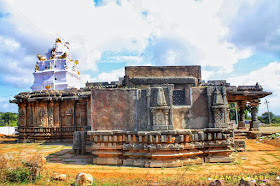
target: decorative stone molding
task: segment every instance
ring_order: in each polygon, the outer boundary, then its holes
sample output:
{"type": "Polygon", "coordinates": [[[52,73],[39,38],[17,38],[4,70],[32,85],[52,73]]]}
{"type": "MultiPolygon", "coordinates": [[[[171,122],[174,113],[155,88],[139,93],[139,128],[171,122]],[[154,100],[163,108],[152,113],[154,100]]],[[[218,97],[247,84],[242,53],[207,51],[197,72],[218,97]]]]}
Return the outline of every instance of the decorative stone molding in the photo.
{"type": "Polygon", "coordinates": [[[90,152],[95,155],[93,162],[97,164],[114,165],[139,166],[146,167],[176,167],[194,163],[213,162],[230,162],[234,160],[231,156],[233,143],[232,136],[233,138],[233,130],[225,128],[210,128],[202,130],[175,130],[153,131],[137,131],[139,132],[118,130],[104,131],[89,131],[87,133],[92,143],[90,152]]]}

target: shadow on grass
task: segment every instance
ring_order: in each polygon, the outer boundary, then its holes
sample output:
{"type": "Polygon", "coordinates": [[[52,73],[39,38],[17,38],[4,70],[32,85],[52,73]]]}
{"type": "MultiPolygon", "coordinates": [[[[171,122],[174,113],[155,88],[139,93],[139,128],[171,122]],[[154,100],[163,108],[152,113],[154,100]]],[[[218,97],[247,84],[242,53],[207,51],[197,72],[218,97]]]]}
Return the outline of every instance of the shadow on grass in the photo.
{"type": "Polygon", "coordinates": [[[86,155],[75,155],[74,151],[71,149],[63,149],[59,151],[54,153],[49,154],[46,158],[47,162],[50,163],[59,163],[63,164],[80,165],[85,165],[92,164],[92,157],[90,154],[86,155]]]}

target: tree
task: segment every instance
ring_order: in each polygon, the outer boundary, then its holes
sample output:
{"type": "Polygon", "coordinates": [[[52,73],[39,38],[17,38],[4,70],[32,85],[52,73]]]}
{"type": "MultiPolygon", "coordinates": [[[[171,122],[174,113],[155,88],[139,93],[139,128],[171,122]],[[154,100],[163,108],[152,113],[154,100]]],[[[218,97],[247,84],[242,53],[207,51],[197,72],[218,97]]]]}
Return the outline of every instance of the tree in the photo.
{"type": "MultiPolygon", "coordinates": [[[[250,115],[247,113],[251,113],[251,108],[250,104],[246,104],[245,109],[244,113],[245,111],[245,120],[249,120],[251,118],[247,115],[250,115]]],[[[258,106],[257,108],[257,113],[258,111],[258,106]]]]}
{"type": "MultiPolygon", "coordinates": [[[[235,103],[229,103],[229,107],[230,111],[229,116],[230,120],[236,120],[236,110],[235,103]]],[[[245,116],[245,120],[251,119],[250,118],[247,114],[251,112],[251,106],[248,104],[246,104],[244,112],[245,116]]],[[[239,108],[237,108],[238,111],[237,112],[239,113],[239,108]]]]}
{"type": "Polygon", "coordinates": [[[272,118],[272,123],[280,123],[280,117],[278,116],[274,116],[274,118],[272,118]]]}
{"type": "Polygon", "coordinates": [[[17,123],[17,114],[9,112],[5,112],[7,113],[2,113],[1,115],[1,119],[4,123],[4,124],[9,126],[12,125],[16,125],[17,123]]]}
{"type": "Polygon", "coordinates": [[[261,119],[260,118],[261,122],[262,122],[266,124],[269,124],[269,116],[270,114],[270,118],[272,122],[273,118],[275,118],[274,114],[271,112],[267,113],[269,112],[265,112],[264,114],[263,112],[261,119]]]}
{"type": "Polygon", "coordinates": [[[229,116],[230,120],[236,120],[236,110],[235,103],[229,103],[229,110],[230,108],[229,116]]]}

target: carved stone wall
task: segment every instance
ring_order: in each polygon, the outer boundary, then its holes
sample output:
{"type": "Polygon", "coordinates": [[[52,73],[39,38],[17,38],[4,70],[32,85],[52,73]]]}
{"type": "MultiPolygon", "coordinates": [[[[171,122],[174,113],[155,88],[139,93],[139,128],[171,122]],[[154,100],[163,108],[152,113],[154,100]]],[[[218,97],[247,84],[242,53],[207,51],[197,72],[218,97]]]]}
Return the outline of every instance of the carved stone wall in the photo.
{"type": "Polygon", "coordinates": [[[85,101],[78,101],[80,102],[76,102],[75,109],[76,125],[78,126],[82,126],[87,125],[87,102],[85,101]]]}
{"type": "Polygon", "coordinates": [[[54,102],[54,126],[60,126],[60,115],[59,117],[60,113],[59,111],[60,107],[60,102],[54,102]]]}
{"type": "Polygon", "coordinates": [[[59,120],[60,126],[66,126],[66,117],[67,101],[64,101],[60,103],[59,112],[59,120]]]}
{"type": "Polygon", "coordinates": [[[72,94],[65,92],[60,91],[67,94],[63,97],[61,97],[61,94],[57,97],[50,93],[60,93],[59,91],[42,92],[35,93],[35,98],[30,98],[31,96],[27,93],[20,94],[20,101],[15,102],[19,105],[19,120],[18,124],[19,128],[19,140],[22,141],[25,139],[29,139],[31,140],[35,139],[46,140],[60,140],[67,139],[72,140],[72,136],[74,131],[82,131],[90,129],[89,124],[90,111],[91,107],[87,104],[91,101],[89,101],[89,95],[87,98],[86,94],[83,98],[75,97],[70,97],[72,94]]]}
{"type": "Polygon", "coordinates": [[[19,112],[18,125],[22,127],[25,127],[26,125],[26,104],[23,103],[19,105],[19,112]]]}
{"type": "Polygon", "coordinates": [[[152,98],[153,102],[152,103],[152,107],[150,107],[150,109],[152,117],[152,129],[155,130],[165,130],[172,129],[174,128],[172,122],[170,122],[171,120],[170,115],[171,111],[170,102],[170,100],[168,105],[166,99],[170,98],[169,97],[165,95],[165,91],[164,91],[163,87],[153,87],[151,93],[152,91],[152,98]]]}
{"type": "Polygon", "coordinates": [[[229,127],[229,109],[226,94],[226,87],[222,86],[218,86],[214,87],[207,87],[208,99],[209,102],[208,103],[209,111],[211,114],[209,118],[209,127],[218,128],[225,128],[229,127]]]}

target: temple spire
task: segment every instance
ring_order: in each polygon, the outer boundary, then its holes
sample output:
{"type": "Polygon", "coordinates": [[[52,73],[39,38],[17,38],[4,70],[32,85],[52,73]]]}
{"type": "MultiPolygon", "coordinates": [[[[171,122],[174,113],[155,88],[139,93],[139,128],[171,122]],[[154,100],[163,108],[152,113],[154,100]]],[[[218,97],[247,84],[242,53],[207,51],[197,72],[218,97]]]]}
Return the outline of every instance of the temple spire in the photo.
{"type": "Polygon", "coordinates": [[[34,76],[34,83],[31,87],[32,91],[47,90],[63,90],[69,88],[80,88],[80,73],[78,69],[78,60],[74,60],[71,55],[69,48],[69,42],[64,43],[58,38],[57,38],[54,45],[47,52],[44,57],[40,54],[37,55],[38,61],[36,62],[34,76]]]}

